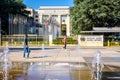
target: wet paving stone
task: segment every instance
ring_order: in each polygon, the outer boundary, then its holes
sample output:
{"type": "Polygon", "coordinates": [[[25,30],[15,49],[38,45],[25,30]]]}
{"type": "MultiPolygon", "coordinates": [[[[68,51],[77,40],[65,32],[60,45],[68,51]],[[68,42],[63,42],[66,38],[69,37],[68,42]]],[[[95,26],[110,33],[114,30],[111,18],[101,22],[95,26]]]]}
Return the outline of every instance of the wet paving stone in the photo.
{"type": "MultiPolygon", "coordinates": [[[[12,67],[9,71],[8,76],[9,74],[9,79],[7,80],[92,80],[90,79],[95,80],[94,75],[92,78],[92,73],[90,67],[91,69],[91,64],[85,63],[59,63],[55,62],[54,64],[54,62],[47,64],[49,63],[45,63],[43,66],[43,63],[27,63],[19,62],[15,63],[17,62],[13,63],[12,67]]],[[[101,80],[120,80],[120,67],[105,65],[103,69],[102,74],[101,80]]],[[[0,80],[3,78],[3,74],[1,72],[0,76],[0,80]]]]}
{"type": "Polygon", "coordinates": [[[120,72],[102,72],[102,80],[120,80],[120,72]]]}

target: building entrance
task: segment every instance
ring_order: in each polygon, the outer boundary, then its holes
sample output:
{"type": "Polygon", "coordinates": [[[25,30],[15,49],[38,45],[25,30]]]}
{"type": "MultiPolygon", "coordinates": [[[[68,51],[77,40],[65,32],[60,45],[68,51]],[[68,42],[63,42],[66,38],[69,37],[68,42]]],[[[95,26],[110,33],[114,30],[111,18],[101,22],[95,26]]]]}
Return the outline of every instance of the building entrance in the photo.
{"type": "Polygon", "coordinates": [[[61,35],[66,35],[66,24],[62,24],[61,29],[61,35]]]}

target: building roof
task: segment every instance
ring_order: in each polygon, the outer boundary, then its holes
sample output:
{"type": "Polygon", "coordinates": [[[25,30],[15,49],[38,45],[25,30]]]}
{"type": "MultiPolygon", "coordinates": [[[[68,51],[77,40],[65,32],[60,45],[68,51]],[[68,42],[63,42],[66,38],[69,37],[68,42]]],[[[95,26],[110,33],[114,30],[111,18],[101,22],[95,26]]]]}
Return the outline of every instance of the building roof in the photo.
{"type": "Polygon", "coordinates": [[[39,9],[46,9],[50,8],[48,9],[53,8],[51,9],[56,8],[71,8],[68,6],[40,6],[39,9]]]}
{"type": "Polygon", "coordinates": [[[39,9],[38,13],[44,15],[69,15],[70,13],[70,9],[69,8],[71,7],[67,6],[41,6],[39,9]]]}
{"type": "Polygon", "coordinates": [[[120,32],[120,27],[114,27],[110,28],[102,27],[94,27],[92,31],[81,31],[81,33],[107,33],[110,32],[108,33],[116,32],[120,32]]]}

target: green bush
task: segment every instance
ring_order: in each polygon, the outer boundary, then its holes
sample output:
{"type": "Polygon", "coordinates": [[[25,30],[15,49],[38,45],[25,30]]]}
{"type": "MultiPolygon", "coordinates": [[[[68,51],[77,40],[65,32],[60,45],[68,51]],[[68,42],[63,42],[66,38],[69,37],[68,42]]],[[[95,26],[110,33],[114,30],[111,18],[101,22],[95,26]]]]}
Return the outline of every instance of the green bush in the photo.
{"type": "MultiPolygon", "coordinates": [[[[67,44],[77,44],[78,42],[78,41],[70,37],[67,37],[67,44]]],[[[63,44],[62,41],[63,38],[58,38],[54,40],[53,39],[53,44],[63,44]]]]}

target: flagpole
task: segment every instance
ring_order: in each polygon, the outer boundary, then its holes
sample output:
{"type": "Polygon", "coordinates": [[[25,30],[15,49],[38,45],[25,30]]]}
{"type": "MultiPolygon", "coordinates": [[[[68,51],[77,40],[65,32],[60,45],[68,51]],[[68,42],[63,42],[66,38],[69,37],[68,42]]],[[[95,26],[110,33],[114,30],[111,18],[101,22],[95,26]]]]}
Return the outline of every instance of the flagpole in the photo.
{"type": "Polygon", "coordinates": [[[0,47],[1,45],[1,16],[0,18],[0,47]]]}
{"type": "Polygon", "coordinates": [[[10,35],[10,14],[8,12],[8,21],[9,33],[8,35],[10,35]]]}

